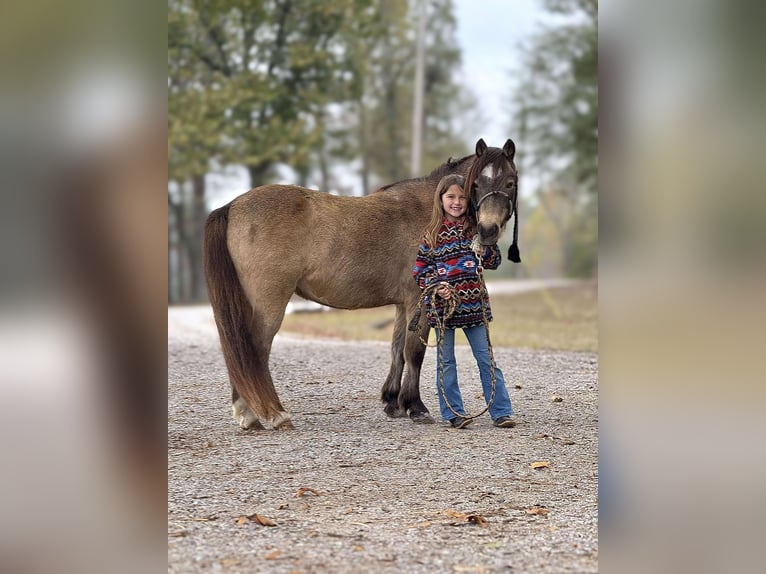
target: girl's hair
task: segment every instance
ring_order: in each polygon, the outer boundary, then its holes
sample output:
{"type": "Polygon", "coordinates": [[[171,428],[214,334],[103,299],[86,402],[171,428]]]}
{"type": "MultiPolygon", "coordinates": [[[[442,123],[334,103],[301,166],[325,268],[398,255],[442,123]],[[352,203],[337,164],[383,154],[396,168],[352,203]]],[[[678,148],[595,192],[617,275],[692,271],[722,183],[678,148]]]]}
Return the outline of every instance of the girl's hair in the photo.
{"type": "Polygon", "coordinates": [[[465,191],[468,201],[468,208],[465,214],[465,222],[463,227],[465,235],[470,238],[476,233],[476,225],[475,218],[471,209],[471,202],[470,191],[464,188],[465,178],[459,174],[451,174],[443,177],[439,182],[435,191],[431,218],[423,236],[424,242],[427,247],[432,248],[436,245],[439,232],[446,216],[443,209],[442,197],[452,185],[459,185],[465,191]]]}

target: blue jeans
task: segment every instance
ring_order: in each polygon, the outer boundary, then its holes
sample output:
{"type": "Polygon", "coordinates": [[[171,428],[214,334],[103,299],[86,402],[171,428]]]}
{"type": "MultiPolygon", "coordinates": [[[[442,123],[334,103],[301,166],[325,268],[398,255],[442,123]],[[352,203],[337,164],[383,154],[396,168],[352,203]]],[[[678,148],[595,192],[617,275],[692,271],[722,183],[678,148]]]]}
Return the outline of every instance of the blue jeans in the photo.
{"type": "MultiPolygon", "coordinates": [[[[458,413],[465,415],[462,398],[458,384],[457,367],[454,350],[455,329],[445,329],[443,333],[436,329],[436,337],[439,342],[439,337],[444,336],[442,357],[441,345],[437,346],[437,394],[439,399],[441,415],[446,422],[456,416],[446,404],[441,388],[441,365],[443,359],[444,371],[444,392],[452,408],[458,413]]],[[[492,391],[491,368],[486,329],[484,325],[463,328],[478,366],[485,400],[489,404],[492,391]]],[[[510,416],[514,413],[505,383],[502,371],[495,366],[495,392],[494,399],[489,407],[490,416],[494,420],[503,416],[510,416]]]]}

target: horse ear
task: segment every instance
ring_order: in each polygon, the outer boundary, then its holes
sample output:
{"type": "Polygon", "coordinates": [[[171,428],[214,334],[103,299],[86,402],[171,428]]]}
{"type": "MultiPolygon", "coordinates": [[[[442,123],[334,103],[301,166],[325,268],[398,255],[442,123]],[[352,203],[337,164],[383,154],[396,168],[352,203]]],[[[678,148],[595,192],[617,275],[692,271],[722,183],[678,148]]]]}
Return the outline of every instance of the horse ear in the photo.
{"type": "Polygon", "coordinates": [[[475,152],[477,157],[481,156],[486,150],[487,146],[483,139],[479,139],[476,144],[476,148],[475,152]]]}
{"type": "Polygon", "coordinates": [[[514,155],[516,150],[514,142],[509,138],[504,145],[502,149],[505,155],[507,156],[509,160],[513,160],[514,155]]]}

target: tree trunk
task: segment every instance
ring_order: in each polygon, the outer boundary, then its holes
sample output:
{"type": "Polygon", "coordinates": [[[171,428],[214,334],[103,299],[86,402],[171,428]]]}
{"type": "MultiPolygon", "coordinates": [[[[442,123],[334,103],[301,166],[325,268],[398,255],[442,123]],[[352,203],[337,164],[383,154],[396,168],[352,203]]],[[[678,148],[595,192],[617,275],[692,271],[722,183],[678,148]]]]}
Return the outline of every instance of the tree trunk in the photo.
{"type": "Polygon", "coordinates": [[[362,195],[368,195],[371,191],[369,181],[369,164],[367,144],[367,117],[366,119],[367,110],[361,97],[357,103],[358,107],[359,123],[359,147],[361,154],[361,161],[362,165],[361,169],[362,191],[362,195]]]}
{"type": "Polygon", "coordinates": [[[206,296],[203,268],[203,257],[202,248],[205,222],[207,214],[205,199],[206,186],[204,174],[192,177],[192,194],[190,200],[190,206],[188,222],[189,226],[187,240],[187,246],[189,258],[191,297],[194,302],[204,301],[206,296]]]}
{"type": "Polygon", "coordinates": [[[268,172],[271,165],[267,163],[259,163],[261,164],[247,166],[248,172],[250,176],[250,185],[251,189],[268,183],[265,180],[268,172]]]}

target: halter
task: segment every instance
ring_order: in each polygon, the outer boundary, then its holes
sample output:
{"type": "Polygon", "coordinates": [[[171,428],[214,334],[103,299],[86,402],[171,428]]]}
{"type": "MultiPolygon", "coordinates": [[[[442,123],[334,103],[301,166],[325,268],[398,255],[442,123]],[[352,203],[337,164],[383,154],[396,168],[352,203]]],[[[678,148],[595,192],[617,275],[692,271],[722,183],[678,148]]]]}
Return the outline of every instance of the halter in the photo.
{"type": "Polygon", "coordinates": [[[513,210],[513,202],[509,193],[503,190],[493,190],[488,192],[477,201],[475,205],[475,209],[478,210],[482,202],[489,197],[493,195],[500,194],[506,196],[506,197],[511,205],[511,213],[513,210]]]}

